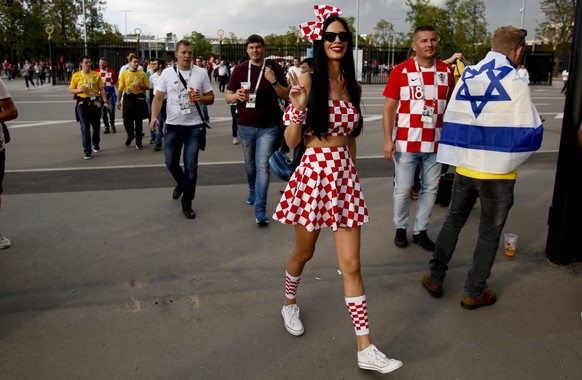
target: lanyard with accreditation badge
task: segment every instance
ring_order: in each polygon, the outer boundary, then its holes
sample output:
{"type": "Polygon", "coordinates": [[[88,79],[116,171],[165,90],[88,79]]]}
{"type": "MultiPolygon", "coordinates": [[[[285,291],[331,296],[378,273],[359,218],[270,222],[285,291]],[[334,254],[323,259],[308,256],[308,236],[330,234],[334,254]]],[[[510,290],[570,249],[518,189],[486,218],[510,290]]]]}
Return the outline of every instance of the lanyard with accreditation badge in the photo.
{"type": "Polygon", "coordinates": [[[87,87],[89,88],[89,99],[92,101],[96,99],[92,89],[92,84],[93,82],[91,72],[89,72],[89,83],[87,83],[86,77],[84,72],[81,72],[83,80],[83,84],[87,87]]]}
{"type": "MultiPolygon", "coordinates": [[[[265,66],[265,61],[264,59],[261,68],[256,85],[255,90],[248,95],[248,99],[246,105],[247,108],[255,108],[256,106],[256,98],[258,89],[263,75],[263,71],[265,66]]],[[[251,82],[251,62],[249,59],[248,68],[248,73],[247,80],[250,84],[251,82]]]]}
{"type": "Polygon", "coordinates": [[[436,62],[434,66],[434,87],[433,98],[429,106],[426,97],[426,93],[423,78],[423,74],[419,66],[417,58],[415,56],[414,60],[416,67],[418,74],[419,72],[420,88],[422,98],[425,102],[423,108],[421,119],[421,121],[425,123],[432,124],[436,100],[438,92],[436,62]]]}

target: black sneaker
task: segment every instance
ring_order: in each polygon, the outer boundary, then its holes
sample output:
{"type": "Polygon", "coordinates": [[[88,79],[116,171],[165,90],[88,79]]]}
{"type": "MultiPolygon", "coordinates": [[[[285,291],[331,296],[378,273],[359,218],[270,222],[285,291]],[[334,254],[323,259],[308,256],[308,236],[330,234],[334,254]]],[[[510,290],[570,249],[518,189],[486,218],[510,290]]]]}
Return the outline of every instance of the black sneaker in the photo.
{"type": "Polygon", "coordinates": [[[182,188],[180,186],[176,186],[173,191],[172,196],[173,199],[178,199],[182,194],[182,188]]]}
{"type": "Polygon", "coordinates": [[[396,246],[402,248],[407,247],[408,243],[406,235],[406,229],[402,229],[400,228],[396,230],[396,233],[394,241],[394,242],[396,246]]]}
{"type": "Polygon", "coordinates": [[[428,251],[433,252],[435,248],[435,244],[428,236],[426,232],[427,231],[422,231],[417,234],[413,235],[412,240],[415,243],[421,245],[421,247],[428,251]]]}
{"type": "Polygon", "coordinates": [[[196,216],[196,214],[192,208],[186,208],[182,210],[182,211],[184,215],[187,219],[194,219],[196,216]]]}
{"type": "Polygon", "coordinates": [[[129,146],[131,143],[133,139],[134,138],[127,138],[125,142],[125,146],[128,147],[129,147],[129,146]]]}

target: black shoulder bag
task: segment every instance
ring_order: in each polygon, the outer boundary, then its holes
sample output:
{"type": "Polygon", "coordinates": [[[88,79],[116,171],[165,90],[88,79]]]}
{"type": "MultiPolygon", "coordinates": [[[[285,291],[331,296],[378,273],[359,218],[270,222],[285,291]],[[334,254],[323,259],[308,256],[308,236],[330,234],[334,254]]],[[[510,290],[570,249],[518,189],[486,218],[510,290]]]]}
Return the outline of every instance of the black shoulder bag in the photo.
{"type": "MultiPolygon", "coordinates": [[[[203,151],[205,150],[206,144],[206,129],[210,129],[211,128],[208,122],[205,120],[198,102],[194,102],[194,103],[202,121],[203,128],[201,132],[201,135],[199,141],[199,149],[203,151]]],[[[179,68],[175,68],[179,78],[183,85],[186,90],[187,92],[188,90],[187,84],[185,80],[178,69],[179,68]]]]}
{"type": "MultiPolygon", "coordinates": [[[[11,139],[9,131],[5,123],[3,122],[1,122],[2,127],[2,131],[4,138],[4,142],[5,144],[10,142],[11,139]]],[[[0,111],[1,113],[2,109],[0,106],[0,111]]]]}

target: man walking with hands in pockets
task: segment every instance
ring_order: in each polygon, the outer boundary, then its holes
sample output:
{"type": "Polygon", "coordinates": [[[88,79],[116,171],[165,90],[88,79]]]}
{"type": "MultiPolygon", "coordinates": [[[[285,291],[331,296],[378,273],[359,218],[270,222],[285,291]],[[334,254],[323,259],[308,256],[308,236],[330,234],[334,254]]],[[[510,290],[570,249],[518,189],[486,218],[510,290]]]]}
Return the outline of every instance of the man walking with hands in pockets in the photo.
{"type": "Polygon", "coordinates": [[[210,105],[214,103],[214,96],[207,72],[203,69],[193,64],[193,46],[188,40],[182,40],[177,43],[175,55],[177,62],[177,67],[166,68],[162,73],[157,83],[156,92],[152,104],[150,130],[154,131],[158,123],[158,118],[164,99],[167,94],[166,107],[165,162],[168,169],[176,182],[176,186],[172,195],[172,199],[177,199],[182,195],[181,201],[182,211],[186,219],[193,219],[197,216],[192,207],[192,203],[195,195],[197,176],[198,155],[201,143],[205,133],[203,119],[199,112],[200,108],[196,103],[210,105]],[[183,159],[184,171],[180,165],[180,155],[183,147],[184,149],[183,159]]]}

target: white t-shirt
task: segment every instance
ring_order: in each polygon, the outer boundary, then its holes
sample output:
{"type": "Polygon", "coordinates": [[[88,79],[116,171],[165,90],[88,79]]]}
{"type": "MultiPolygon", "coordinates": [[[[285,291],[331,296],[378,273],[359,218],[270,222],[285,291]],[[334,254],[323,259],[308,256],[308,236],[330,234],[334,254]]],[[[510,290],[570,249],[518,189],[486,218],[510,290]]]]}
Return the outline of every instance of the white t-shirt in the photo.
{"type": "MultiPolygon", "coordinates": [[[[0,99],[6,99],[11,97],[6,88],[2,80],[0,78],[0,99]]],[[[3,136],[2,128],[0,128],[0,151],[2,151],[5,149],[4,144],[4,134],[3,136]]]]}
{"type": "Polygon", "coordinates": [[[297,67],[293,65],[294,66],[289,67],[287,77],[289,83],[289,73],[294,71],[298,78],[299,77],[302,75],[301,71],[301,67],[297,67]]]}
{"type": "Polygon", "coordinates": [[[562,75],[563,81],[567,81],[568,80],[569,72],[566,70],[565,69],[562,73],[562,75]]]}
{"type": "MultiPolygon", "coordinates": [[[[182,82],[179,78],[174,68],[166,68],[162,73],[157,83],[157,90],[166,93],[167,105],[166,111],[167,113],[166,124],[181,125],[197,125],[203,122],[194,103],[190,103],[190,114],[183,114],[180,109],[180,99],[186,90],[182,82]]],[[[188,87],[194,88],[202,95],[213,90],[208,76],[207,71],[197,66],[192,66],[190,70],[180,71],[188,87]]]]}

